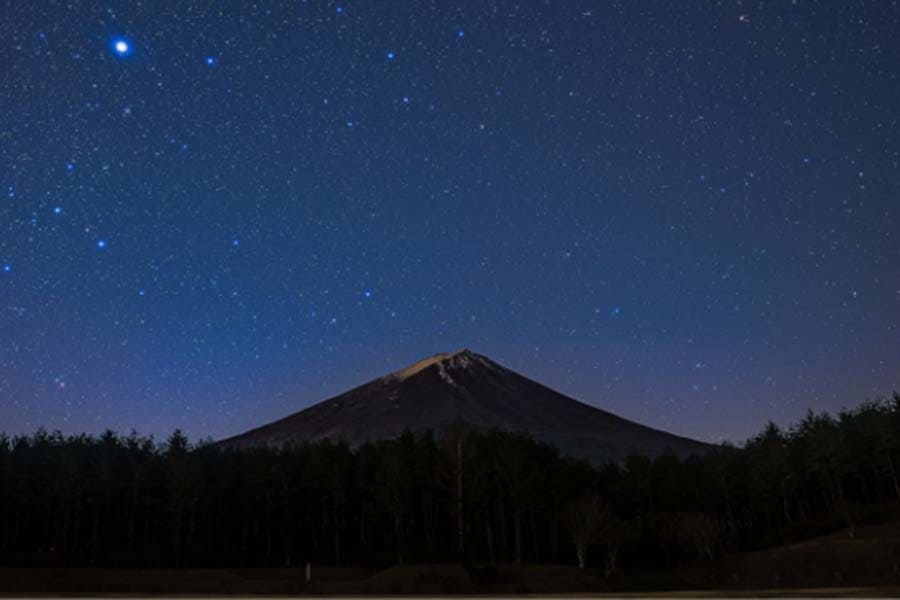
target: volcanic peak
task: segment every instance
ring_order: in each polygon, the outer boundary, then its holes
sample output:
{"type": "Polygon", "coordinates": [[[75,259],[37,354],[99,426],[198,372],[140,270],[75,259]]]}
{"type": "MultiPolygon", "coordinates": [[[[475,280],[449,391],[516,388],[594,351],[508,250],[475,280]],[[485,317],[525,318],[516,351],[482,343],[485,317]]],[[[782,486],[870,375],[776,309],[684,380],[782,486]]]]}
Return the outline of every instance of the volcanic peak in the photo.
{"type": "Polygon", "coordinates": [[[498,366],[487,358],[467,349],[463,349],[455,352],[439,353],[415,363],[405,368],[388,375],[387,378],[403,381],[431,367],[436,364],[442,378],[449,383],[453,383],[450,375],[451,371],[468,369],[476,365],[481,365],[497,371],[498,366]]]}

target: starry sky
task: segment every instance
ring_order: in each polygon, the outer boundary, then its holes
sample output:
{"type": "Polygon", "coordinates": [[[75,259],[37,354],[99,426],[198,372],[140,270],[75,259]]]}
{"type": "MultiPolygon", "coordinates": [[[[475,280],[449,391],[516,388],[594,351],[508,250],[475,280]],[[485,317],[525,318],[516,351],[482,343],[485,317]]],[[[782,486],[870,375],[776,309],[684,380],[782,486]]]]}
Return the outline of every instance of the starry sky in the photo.
{"type": "Polygon", "coordinates": [[[900,389],[900,74],[900,8],[897,1],[439,0],[69,2],[4,0],[0,10],[0,430],[129,431],[164,436],[178,426],[194,438],[227,436],[290,413],[434,353],[468,347],[578,399],[650,425],[706,440],[743,440],[770,419],[785,425],[811,410],[834,410],[900,389]]]}

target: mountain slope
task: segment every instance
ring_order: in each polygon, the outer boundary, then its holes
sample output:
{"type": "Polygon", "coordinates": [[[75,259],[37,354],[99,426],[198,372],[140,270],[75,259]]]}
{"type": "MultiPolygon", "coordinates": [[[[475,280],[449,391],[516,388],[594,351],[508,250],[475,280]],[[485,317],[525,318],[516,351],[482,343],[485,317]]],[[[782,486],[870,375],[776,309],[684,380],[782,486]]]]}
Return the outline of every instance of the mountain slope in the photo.
{"type": "Polygon", "coordinates": [[[471,426],[529,432],[537,440],[555,445],[565,454],[588,459],[597,464],[620,459],[632,453],[654,456],[668,449],[682,456],[707,450],[709,445],[635,423],[577,401],[518,374],[474,352],[464,350],[459,352],[438,354],[399,371],[377,379],[282,419],[220,442],[222,446],[236,448],[320,440],[327,438],[345,440],[354,446],[370,441],[394,437],[406,430],[440,432],[455,423],[463,422],[471,426]]]}

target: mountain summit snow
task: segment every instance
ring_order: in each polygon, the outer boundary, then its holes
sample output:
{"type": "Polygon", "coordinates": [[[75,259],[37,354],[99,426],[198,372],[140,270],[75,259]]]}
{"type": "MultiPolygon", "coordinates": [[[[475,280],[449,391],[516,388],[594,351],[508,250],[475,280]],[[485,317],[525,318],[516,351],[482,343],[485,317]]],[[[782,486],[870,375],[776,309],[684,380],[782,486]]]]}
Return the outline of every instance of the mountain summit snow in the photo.
{"type": "Polygon", "coordinates": [[[447,371],[458,369],[465,369],[478,363],[489,368],[500,367],[487,358],[476,354],[467,349],[451,353],[439,353],[389,375],[388,378],[395,378],[404,380],[415,375],[430,366],[437,365],[439,375],[449,383],[453,383],[447,371]]]}
{"type": "Polygon", "coordinates": [[[406,430],[417,432],[432,430],[438,434],[455,424],[463,423],[470,427],[525,431],[537,440],[557,446],[563,454],[588,459],[597,464],[621,459],[632,453],[654,456],[668,450],[682,456],[705,451],[710,445],[638,424],[570,398],[504,367],[485,356],[464,349],[456,352],[437,354],[282,419],[220,442],[221,446],[235,448],[280,445],[327,439],[343,440],[354,446],[370,441],[396,437],[406,430]]]}

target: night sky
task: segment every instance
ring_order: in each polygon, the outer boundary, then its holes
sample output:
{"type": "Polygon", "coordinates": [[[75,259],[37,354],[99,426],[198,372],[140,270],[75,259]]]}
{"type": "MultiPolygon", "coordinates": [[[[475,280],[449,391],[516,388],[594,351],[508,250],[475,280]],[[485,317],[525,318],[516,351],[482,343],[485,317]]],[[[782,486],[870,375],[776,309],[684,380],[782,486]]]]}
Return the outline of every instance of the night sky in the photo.
{"type": "Polygon", "coordinates": [[[652,426],[707,440],[743,440],[770,419],[785,425],[811,409],[831,411],[900,389],[900,54],[898,1],[729,1],[441,0],[69,2],[6,0],[0,7],[0,428],[18,434],[43,426],[69,433],[111,429],[164,436],[179,426],[192,437],[222,437],[274,419],[435,353],[468,347],[578,399],[652,426]]]}

